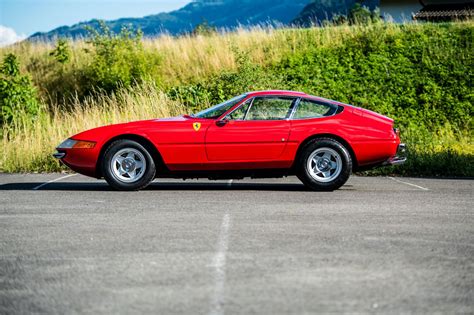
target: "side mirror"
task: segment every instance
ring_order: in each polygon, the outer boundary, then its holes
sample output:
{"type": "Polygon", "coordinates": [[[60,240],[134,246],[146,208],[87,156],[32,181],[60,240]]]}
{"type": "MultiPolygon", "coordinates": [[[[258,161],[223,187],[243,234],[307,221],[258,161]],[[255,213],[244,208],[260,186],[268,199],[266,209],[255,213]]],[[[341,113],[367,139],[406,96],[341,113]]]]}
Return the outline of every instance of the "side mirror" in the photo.
{"type": "Polygon", "coordinates": [[[216,121],[216,124],[218,127],[222,127],[226,125],[229,121],[227,118],[226,118],[216,121]]]}

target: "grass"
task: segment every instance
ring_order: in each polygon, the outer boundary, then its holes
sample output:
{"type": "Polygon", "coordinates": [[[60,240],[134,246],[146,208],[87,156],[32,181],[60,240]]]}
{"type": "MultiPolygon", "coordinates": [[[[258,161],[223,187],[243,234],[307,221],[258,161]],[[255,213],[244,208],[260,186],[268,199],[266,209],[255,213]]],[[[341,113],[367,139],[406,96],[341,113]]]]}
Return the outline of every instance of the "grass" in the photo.
{"type": "Polygon", "coordinates": [[[408,147],[408,160],[403,166],[387,167],[377,169],[367,172],[363,172],[364,175],[390,175],[445,177],[474,177],[474,149],[473,136],[471,130],[465,131],[456,130],[449,124],[437,128],[435,132],[417,126],[404,129],[401,137],[403,142],[407,143],[408,147]]]}
{"type": "MultiPolygon", "coordinates": [[[[160,88],[166,89],[177,85],[193,83],[220,73],[238,69],[238,63],[235,54],[236,49],[244,52],[248,52],[251,62],[257,65],[267,66],[279,62],[283,57],[302,49],[301,43],[307,43],[319,47],[327,47],[336,46],[350,39],[362,29],[366,29],[371,26],[346,26],[329,27],[318,29],[275,29],[268,27],[254,27],[250,29],[242,28],[232,32],[213,33],[207,36],[200,35],[196,36],[187,35],[178,37],[166,35],[151,39],[147,38],[142,40],[145,50],[159,57],[161,61],[159,65],[149,71],[155,82],[161,83],[160,88]]],[[[19,57],[23,72],[28,72],[44,97],[49,98],[52,88],[52,83],[58,84],[58,74],[62,74],[61,80],[69,81],[68,85],[78,88],[81,83],[78,75],[83,68],[91,62],[91,56],[87,52],[90,47],[84,40],[70,42],[72,47],[70,63],[63,65],[58,64],[49,54],[54,48],[54,43],[37,42],[33,43],[26,42],[0,49],[0,58],[9,53],[13,53],[19,57]]],[[[387,32],[398,30],[398,26],[389,24],[387,32]]]]}
{"type": "Polygon", "coordinates": [[[7,172],[54,172],[66,169],[50,156],[58,144],[72,135],[82,131],[103,125],[145,119],[176,116],[184,113],[184,107],[175,101],[170,100],[164,93],[159,91],[151,84],[146,84],[133,90],[123,89],[116,94],[108,95],[100,94],[72,104],[75,109],[71,111],[63,111],[58,104],[51,109],[41,111],[39,116],[34,121],[28,120],[24,122],[19,126],[4,130],[4,135],[0,142],[0,149],[3,153],[0,160],[0,170],[7,172]]]}
{"type": "Polygon", "coordinates": [[[277,29],[258,27],[208,35],[174,37],[166,35],[151,39],[142,39],[143,52],[157,61],[147,65],[139,84],[133,84],[109,93],[86,86],[92,82],[86,78],[91,65],[95,60],[92,45],[84,41],[69,42],[71,59],[65,64],[60,64],[49,54],[55,47],[50,43],[24,43],[0,49],[0,58],[11,52],[19,57],[22,72],[30,75],[41,99],[41,113],[32,121],[25,118],[24,122],[13,126],[4,126],[3,136],[0,140],[3,155],[0,161],[0,171],[12,172],[45,171],[57,171],[62,168],[49,156],[58,143],[74,133],[104,124],[168,116],[191,112],[248,90],[277,88],[298,90],[334,99],[370,109],[393,118],[402,132],[402,140],[408,144],[410,151],[410,161],[403,167],[381,169],[370,174],[392,174],[430,176],[463,176],[474,177],[474,145],[472,127],[474,100],[474,56],[473,51],[474,21],[439,24],[381,24],[300,29],[277,29]]]}

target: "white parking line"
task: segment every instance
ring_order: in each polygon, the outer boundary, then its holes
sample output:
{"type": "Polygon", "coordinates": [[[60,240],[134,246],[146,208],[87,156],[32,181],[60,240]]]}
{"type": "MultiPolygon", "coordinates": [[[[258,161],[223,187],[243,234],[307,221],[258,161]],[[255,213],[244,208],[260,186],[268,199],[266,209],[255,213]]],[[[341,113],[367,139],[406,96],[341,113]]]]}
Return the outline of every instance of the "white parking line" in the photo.
{"type": "Polygon", "coordinates": [[[67,178],[78,175],[76,174],[71,174],[58,178],[54,179],[47,182],[41,184],[33,188],[33,190],[37,190],[51,183],[59,181],[63,179],[67,178]]]}
{"type": "Polygon", "coordinates": [[[211,267],[215,268],[214,269],[214,292],[212,297],[211,302],[210,314],[215,315],[220,315],[225,313],[223,308],[225,300],[224,292],[225,284],[225,271],[226,257],[228,246],[228,235],[230,223],[230,218],[229,214],[225,214],[222,220],[217,249],[217,251],[212,261],[211,267]]]}
{"type": "Polygon", "coordinates": [[[429,189],[418,185],[413,184],[408,182],[402,181],[392,177],[387,177],[397,182],[411,186],[412,186],[425,191],[429,191],[429,189]]]}
{"type": "Polygon", "coordinates": [[[229,187],[230,188],[232,184],[233,180],[231,178],[227,183],[227,187],[229,187]]]}

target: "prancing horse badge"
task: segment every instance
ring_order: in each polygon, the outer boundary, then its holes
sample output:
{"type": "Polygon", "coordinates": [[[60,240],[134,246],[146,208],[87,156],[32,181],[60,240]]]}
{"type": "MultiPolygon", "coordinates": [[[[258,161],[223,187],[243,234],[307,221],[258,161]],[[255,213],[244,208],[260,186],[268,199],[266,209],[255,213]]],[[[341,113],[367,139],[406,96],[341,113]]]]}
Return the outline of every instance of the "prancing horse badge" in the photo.
{"type": "Polygon", "coordinates": [[[199,131],[200,127],[201,127],[201,123],[197,122],[195,122],[194,124],[193,122],[193,127],[195,131],[199,131]]]}

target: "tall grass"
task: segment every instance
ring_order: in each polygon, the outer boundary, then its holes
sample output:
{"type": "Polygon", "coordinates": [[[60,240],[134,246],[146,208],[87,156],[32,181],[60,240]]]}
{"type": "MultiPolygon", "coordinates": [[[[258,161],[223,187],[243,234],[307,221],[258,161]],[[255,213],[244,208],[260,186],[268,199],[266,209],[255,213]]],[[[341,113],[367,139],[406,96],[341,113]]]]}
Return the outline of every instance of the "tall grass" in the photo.
{"type": "Polygon", "coordinates": [[[458,130],[447,122],[445,125],[437,126],[435,130],[431,130],[424,126],[409,126],[405,129],[402,129],[401,140],[408,144],[407,162],[402,166],[380,168],[364,173],[371,175],[386,175],[427,176],[460,177],[474,177],[474,144],[472,130],[458,130]]]}
{"type": "MultiPolygon", "coordinates": [[[[166,88],[181,84],[186,84],[198,81],[226,71],[236,70],[239,66],[235,54],[236,50],[247,52],[253,64],[265,66],[277,63],[285,56],[303,49],[306,44],[319,47],[327,47],[336,46],[355,37],[361,31],[375,26],[356,26],[342,25],[332,27],[305,29],[279,29],[257,26],[250,28],[242,28],[232,31],[223,31],[206,35],[185,35],[178,37],[167,35],[162,35],[156,38],[146,38],[142,40],[145,50],[161,57],[161,64],[153,69],[149,69],[149,73],[156,82],[162,82],[161,88],[166,88]]],[[[91,49],[84,40],[78,40],[70,43],[72,47],[71,60],[67,65],[59,65],[48,55],[54,48],[54,43],[38,42],[25,42],[0,49],[0,58],[9,53],[13,53],[19,57],[23,71],[28,72],[45,97],[50,93],[51,83],[62,84],[57,79],[59,71],[62,75],[61,81],[70,80],[69,85],[77,87],[81,84],[78,75],[85,66],[91,63],[91,55],[86,52],[91,49]]],[[[399,26],[392,24],[387,24],[386,32],[399,32],[399,26]]],[[[415,29],[422,26],[412,25],[415,29]]]]}
{"type": "Polygon", "coordinates": [[[167,35],[141,41],[145,53],[158,61],[147,68],[144,83],[121,89],[111,94],[86,89],[88,82],[85,75],[94,59],[90,44],[82,40],[69,43],[71,50],[69,63],[60,64],[50,56],[55,43],[24,43],[0,49],[0,58],[11,52],[18,56],[24,73],[28,73],[39,91],[43,109],[36,120],[4,129],[4,136],[0,141],[3,154],[0,161],[0,171],[55,171],[61,169],[50,156],[56,144],[72,134],[96,126],[118,122],[175,115],[196,110],[248,90],[274,88],[299,90],[371,109],[394,118],[398,127],[402,128],[402,140],[408,143],[411,157],[405,167],[389,168],[377,172],[393,172],[408,175],[474,176],[474,139],[472,129],[474,102],[474,55],[473,51],[474,21],[443,24],[396,24],[348,25],[303,29],[276,29],[260,27],[206,35],[174,37],[167,35]]]}
{"type": "Polygon", "coordinates": [[[145,84],[134,89],[121,89],[118,93],[110,95],[100,94],[88,97],[82,101],[76,100],[72,103],[74,110],[70,111],[64,111],[59,103],[46,111],[46,107],[35,120],[25,120],[16,126],[4,127],[4,135],[0,142],[0,149],[3,153],[0,158],[0,170],[8,172],[29,172],[33,171],[44,172],[58,171],[64,169],[51,155],[58,144],[72,135],[85,130],[107,124],[120,123],[136,120],[176,116],[184,113],[184,107],[177,102],[169,99],[164,93],[157,90],[153,84],[145,84]]]}

